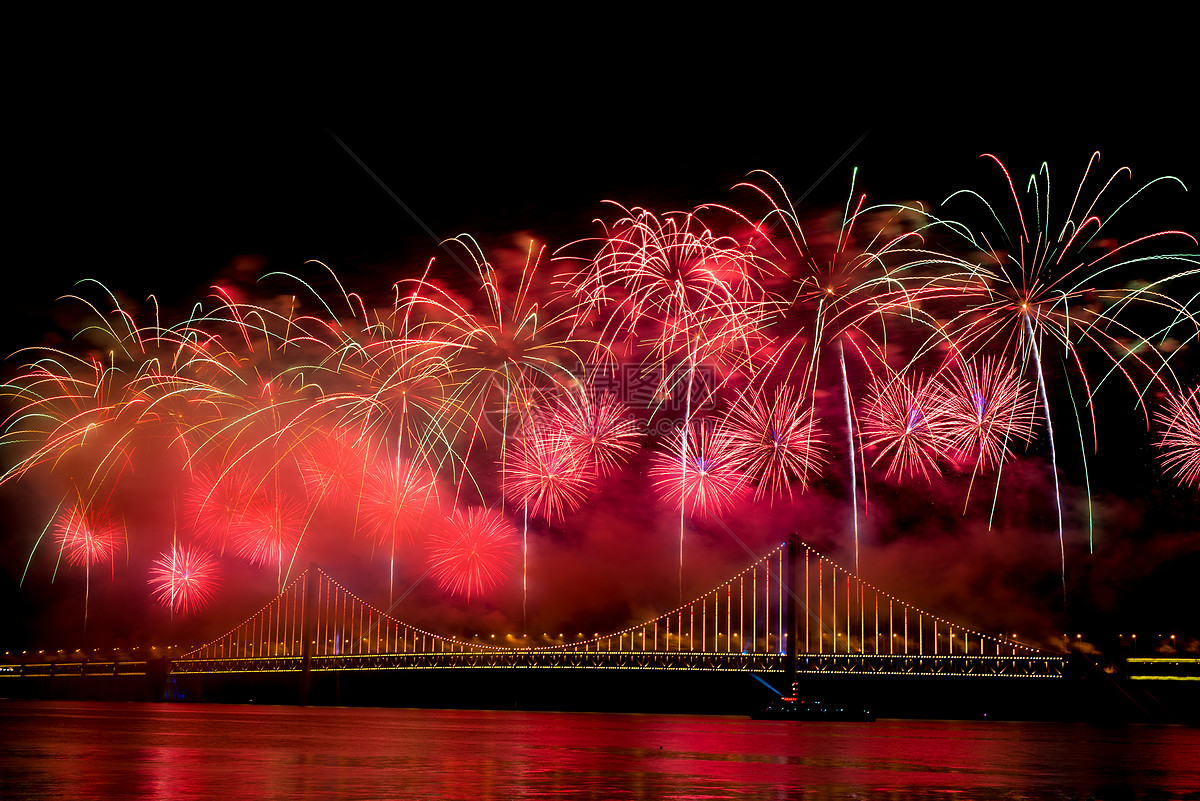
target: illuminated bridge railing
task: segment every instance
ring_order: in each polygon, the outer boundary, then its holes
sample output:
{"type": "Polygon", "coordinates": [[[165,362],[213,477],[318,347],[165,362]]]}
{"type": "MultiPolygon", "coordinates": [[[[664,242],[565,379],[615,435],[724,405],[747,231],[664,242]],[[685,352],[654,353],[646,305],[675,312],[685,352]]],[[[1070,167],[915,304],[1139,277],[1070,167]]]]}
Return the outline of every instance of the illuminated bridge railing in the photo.
{"type": "Polygon", "coordinates": [[[1048,655],[1045,651],[1010,638],[984,633],[916,607],[865,581],[805,544],[800,542],[794,584],[797,588],[797,599],[803,621],[797,625],[798,651],[809,655],[842,654],[902,656],[974,655],[1038,657],[1048,655]]]}
{"type": "MultiPolygon", "coordinates": [[[[452,655],[492,655],[494,662],[511,664],[532,659],[542,665],[562,664],[561,654],[645,654],[644,658],[625,657],[648,666],[664,666],[663,654],[724,654],[731,664],[755,664],[754,670],[781,660],[787,638],[785,591],[780,581],[786,548],[780,547],[705,595],[650,620],[610,634],[547,642],[531,646],[491,644],[479,638],[445,636],[410,625],[363,600],[316,566],[311,566],[270,602],[230,632],[173,660],[174,671],[215,669],[218,665],[247,670],[256,664],[282,666],[308,656],[314,668],[338,661],[334,658],[384,655],[413,657],[392,664],[466,664],[452,655]],[[773,657],[765,662],[734,658],[754,655],[773,657]]],[[[683,657],[670,662],[684,664],[683,657]]]]}
{"type": "Polygon", "coordinates": [[[489,643],[478,637],[445,636],[409,625],[358,597],[314,564],[295,579],[281,594],[229,633],[171,661],[176,673],[296,670],[350,670],[530,667],[754,671],[841,674],[918,675],[1062,676],[1065,659],[1007,638],[986,634],[917,608],[864,581],[795,538],[790,553],[784,544],[696,599],[656,617],[608,634],[527,645],[489,643]]]}

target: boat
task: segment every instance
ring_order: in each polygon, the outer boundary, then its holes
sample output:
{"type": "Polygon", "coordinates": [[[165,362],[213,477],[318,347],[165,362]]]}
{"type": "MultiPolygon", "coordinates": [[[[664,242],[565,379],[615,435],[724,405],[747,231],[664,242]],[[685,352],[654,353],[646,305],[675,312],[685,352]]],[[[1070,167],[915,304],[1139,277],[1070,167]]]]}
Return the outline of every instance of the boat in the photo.
{"type": "Polygon", "coordinates": [[[781,697],[777,700],[766,705],[751,715],[752,720],[841,721],[874,722],[876,717],[873,711],[861,705],[827,701],[819,697],[801,698],[794,690],[792,695],[781,697]]]}

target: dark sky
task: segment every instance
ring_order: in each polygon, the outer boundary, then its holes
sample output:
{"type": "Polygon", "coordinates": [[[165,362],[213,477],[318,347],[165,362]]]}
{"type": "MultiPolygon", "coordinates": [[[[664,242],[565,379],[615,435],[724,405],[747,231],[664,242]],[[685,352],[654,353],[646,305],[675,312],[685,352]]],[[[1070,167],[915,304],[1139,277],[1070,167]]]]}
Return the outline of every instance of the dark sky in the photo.
{"type": "MultiPolygon", "coordinates": [[[[1090,153],[1101,150],[1103,167],[1131,166],[1137,179],[1173,173],[1196,182],[1196,157],[1188,127],[1175,118],[1175,107],[1144,96],[1111,100],[1098,92],[1057,103],[1026,103],[978,94],[966,96],[880,74],[851,87],[797,86],[795,97],[768,85],[739,86],[739,91],[666,80],[639,93],[618,82],[589,81],[568,94],[537,76],[515,75],[510,83],[446,88],[333,110],[314,103],[182,101],[84,92],[48,114],[22,116],[9,165],[12,229],[19,263],[10,272],[14,316],[6,322],[17,345],[25,319],[80,278],[92,277],[136,295],[194,296],[237,254],[264,254],[274,269],[291,269],[306,259],[321,259],[343,273],[388,257],[421,263],[433,239],[468,232],[485,238],[531,229],[556,246],[591,232],[604,199],[662,210],[704,202],[737,203],[730,188],[753,170],[771,171],[793,196],[834,207],[846,201],[852,167],[859,167],[859,186],[880,202],[917,199],[937,202],[952,191],[991,178],[977,156],[991,151],[1023,175],[1047,159],[1062,188],[1079,177],[1090,153]],[[367,168],[407,207],[399,206],[367,168]]],[[[1176,194],[1165,211],[1177,226],[1194,217],[1196,202],[1176,194]]]]}
{"type": "MultiPolygon", "coordinates": [[[[349,97],[330,103],[325,85],[321,103],[293,100],[165,102],[156,94],[77,88],[52,113],[20,115],[10,156],[9,266],[9,311],[3,329],[5,351],[39,343],[50,326],[51,302],[82,278],[94,278],[140,302],[153,292],[171,307],[202,298],[211,279],[246,255],[262,257],[256,268],[300,272],[305,259],[321,259],[356,288],[385,291],[400,270],[417,269],[438,252],[433,239],[468,232],[488,242],[528,229],[555,247],[596,232],[592,218],[606,216],[603,199],[665,211],[704,202],[737,203],[731,187],[754,169],[768,170],[794,195],[822,208],[844,204],[853,167],[873,201],[941,200],[953,190],[996,178],[981,166],[980,153],[996,153],[1020,176],[1047,159],[1064,190],[1075,185],[1093,150],[1101,150],[1103,170],[1129,164],[1137,181],[1174,173],[1195,190],[1151,202],[1157,226],[1196,230],[1200,168],[1194,148],[1195,130],[1177,117],[1178,104],[1149,95],[1115,98],[1097,90],[1030,102],[1027,91],[983,84],[959,93],[911,72],[886,70],[851,82],[740,80],[734,84],[664,75],[634,80],[599,74],[566,90],[543,74],[498,74],[421,90],[408,74],[361,105],[349,97]]],[[[993,558],[1001,549],[991,540],[955,555],[941,546],[950,523],[938,526],[926,549],[913,541],[880,555],[880,568],[922,576],[974,558],[993,558]]],[[[1147,561],[1147,572],[1196,550],[1194,521],[1191,544],[1162,546],[1163,557],[1147,561]]],[[[1196,501],[1184,497],[1179,506],[1191,515],[1196,501]]],[[[1081,572],[1104,574],[1104,565],[1081,568],[1081,572]]]]}

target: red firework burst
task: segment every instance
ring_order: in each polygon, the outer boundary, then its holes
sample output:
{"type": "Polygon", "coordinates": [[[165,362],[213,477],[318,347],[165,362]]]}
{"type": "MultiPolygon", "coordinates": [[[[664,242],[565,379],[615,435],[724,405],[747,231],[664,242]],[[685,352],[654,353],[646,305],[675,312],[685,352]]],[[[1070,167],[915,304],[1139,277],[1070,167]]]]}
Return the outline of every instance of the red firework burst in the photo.
{"type": "Polygon", "coordinates": [[[933,392],[940,396],[938,404],[945,426],[945,437],[950,448],[962,455],[962,461],[972,463],[975,469],[989,470],[998,467],[1011,455],[1010,445],[1017,442],[1025,444],[1033,439],[1036,422],[1037,403],[1033,387],[1021,378],[1016,369],[997,358],[985,357],[978,366],[972,362],[964,363],[960,371],[935,387],[933,392]]]}
{"type": "Polygon", "coordinates": [[[1200,488],[1200,383],[1186,393],[1169,395],[1164,409],[1155,415],[1156,421],[1165,428],[1159,442],[1161,462],[1168,473],[1172,475],[1183,485],[1200,488]]]}
{"type": "Polygon", "coordinates": [[[233,469],[222,472],[202,471],[185,494],[184,503],[188,518],[197,538],[223,553],[230,537],[234,533],[254,498],[254,487],[246,470],[233,469]]]}
{"type": "Polygon", "coordinates": [[[704,420],[691,424],[684,443],[684,428],[679,428],[667,441],[665,450],[655,453],[650,469],[650,475],[660,496],[692,517],[720,516],[729,510],[744,493],[748,479],[739,468],[739,457],[736,442],[728,429],[704,420]]]}
{"type": "Polygon", "coordinates": [[[503,468],[506,480],[506,489],[533,514],[551,521],[579,507],[594,481],[595,475],[589,471],[586,451],[557,427],[532,425],[524,426],[519,435],[510,439],[503,468]]]}
{"type": "Polygon", "coordinates": [[[360,501],[361,518],[368,532],[380,544],[394,544],[397,540],[414,541],[421,523],[439,508],[435,478],[428,470],[406,459],[396,459],[374,467],[366,479],[360,501]]]}
{"type": "Polygon", "coordinates": [[[928,480],[938,473],[938,458],[945,452],[947,445],[947,430],[931,380],[900,374],[886,381],[872,377],[872,384],[862,423],[863,448],[880,450],[871,466],[886,460],[888,478],[920,475],[928,480]]]}
{"type": "Polygon", "coordinates": [[[708,362],[743,368],[762,345],[758,331],[775,308],[776,299],[764,290],[760,278],[775,269],[734,238],[714,234],[695,213],[656,215],[644,209],[632,209],[607,231],[598,254],[590,260],[587,267],[569,278],[565,284],[587,314],[596,309],[606,315],[600,342],[610,346],[642,340],[638,332],[651,334],[653,361],[690,373],[697,364],[708,362]]]}
{"type": "Polygon", "coordinates": [[[586,387],[567,392],[559,399],[550,424],[560,430],[572,447],[582,451],[590,467],[598,477],[606,476],[628,459],[637,449],[638,425],[626,405],[611,393],[598,393],[586,387]]]}
{"type": "Polygon", "coordinates": [[[149,582],[155,598],[172,612],[186,614],[197,611],[206,606],[213,596],[220,579],[216,559],[205,551],[196,551],[176,544],[171,550],[162,554],[151,566],[149,582]]]}
{"type": "Polygon", "coordinates": [[[306,442],[306,453],[299,458],[299,467],[308,491],[319,502],[337,504],[358,497],[364,485],[365,457],[363,450],[352,437],[340,431],[329,434],[311,437],[306,442]]]}
{"type": "Polygon", "coordinates": [[[761,391],[744,394],[731,410],[728,421],[738,460],[738,468],[756,483],[756,500],[768,494],[791,496],[793,481],[799,482],[801,491],[807,490],[810,475],[817,473],[825,462],[823,437],[817,428],[810,409],[804,407],[803,399],[789,386],[781,386],[776,391],[773,400],[769,402],[761,391]]]}
{"type": "Polygon", "coordinates": [[[119,549],[125,534],[123,525],[116,521],[106,509],[72,507],[60,515],[56,528],[55,536],[60,552],[70,565],[81,565],[89,568],[93,565],[111,561],[119,549]]]}
{"type": "Polygon", "coordinates": [[[305,510],[303,505],[293,497],[272,492],[257,497],[248,507],[235,526],[233,537],[234,545],[237,553],[256,565],[267,566],[274,564],[278,566],[290,562],[300,542],[305,523],[305,510]]]}
{"type": "Polygon", "coordinates": [[[442,526],[432,533],[430,539],[430,557],[432,574],[442,588],[455,595],[463,595],[469,600],[471,596],[483,594],[499,584],[519,559],[520,542],[515,529],[498,511],[471,506],[465,511],[454,510],[442,526]]]}

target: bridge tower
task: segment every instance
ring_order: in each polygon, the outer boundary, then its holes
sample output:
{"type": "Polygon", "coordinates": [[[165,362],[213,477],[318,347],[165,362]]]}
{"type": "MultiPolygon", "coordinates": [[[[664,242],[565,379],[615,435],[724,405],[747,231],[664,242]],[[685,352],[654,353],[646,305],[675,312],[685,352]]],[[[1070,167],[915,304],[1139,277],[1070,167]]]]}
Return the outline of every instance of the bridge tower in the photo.
{"type": "Polygon", "coordinates": [[[788,535],[787,544],[786,574],[780,582],[784,592],[788,594],[786,626],[786,651],[784,680],[789,683],[787,689],[791,689],[790,684],[796,680],[797,674],[798,633],[801,610],[799,599],[801,587],[801,579],[799,573],[799,554],[802,547],[798,532],[793,531],[788,535]]]}
{"type": "Polygon", "coordinates": [[[305,578],[302,612],[301,674],[298,700],[300,705],[307,705],[310,697],[313,650],[316,634],[318,583],[319,570],[316,562],[311,562],[305,578]]]}

